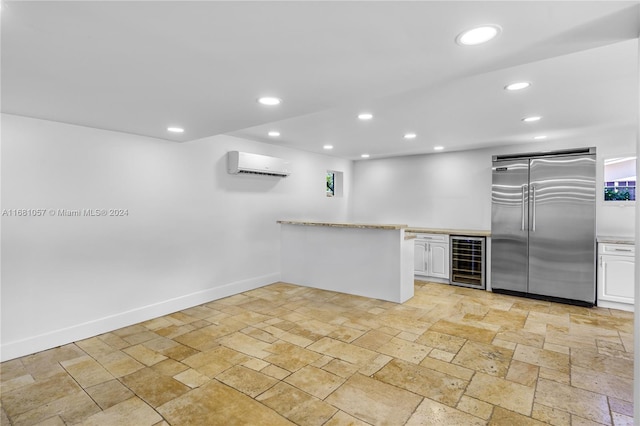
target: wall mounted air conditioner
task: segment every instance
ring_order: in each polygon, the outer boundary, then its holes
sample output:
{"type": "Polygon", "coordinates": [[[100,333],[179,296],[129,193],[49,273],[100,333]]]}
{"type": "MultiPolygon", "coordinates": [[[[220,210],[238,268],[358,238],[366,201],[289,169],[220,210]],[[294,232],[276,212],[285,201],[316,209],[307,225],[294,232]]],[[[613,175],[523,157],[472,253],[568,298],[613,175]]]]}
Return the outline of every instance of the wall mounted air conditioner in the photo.
{"type": "Polygon", "coordinates": [[[236,151],[228,151],[228,172],[232,174],[253,174],[287,177],[290,173],[289,167],[290,163],[283,159],[268,156],[236,151]]]}

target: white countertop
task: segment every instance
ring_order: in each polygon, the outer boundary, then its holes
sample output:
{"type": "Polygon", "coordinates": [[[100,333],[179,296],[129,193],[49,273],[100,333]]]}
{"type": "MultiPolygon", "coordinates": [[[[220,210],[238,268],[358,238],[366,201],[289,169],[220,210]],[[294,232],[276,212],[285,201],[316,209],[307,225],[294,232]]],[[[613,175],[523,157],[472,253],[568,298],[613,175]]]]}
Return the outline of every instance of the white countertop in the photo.
{"type": "Polygon", "coordinates": [[[601,235],[597,235],[597,243],[620,244],[626,244],[633,245],[635,244],[635,240],[633,236],[619,236],[601,235]]]}

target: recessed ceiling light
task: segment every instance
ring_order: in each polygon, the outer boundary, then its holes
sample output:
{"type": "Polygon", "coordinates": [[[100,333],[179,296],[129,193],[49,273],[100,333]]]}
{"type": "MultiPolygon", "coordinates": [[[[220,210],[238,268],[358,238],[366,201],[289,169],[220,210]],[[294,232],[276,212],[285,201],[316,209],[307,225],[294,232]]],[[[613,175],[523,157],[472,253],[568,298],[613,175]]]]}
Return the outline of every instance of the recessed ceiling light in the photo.
{"type": "Polygon", "coordinates": [[[179,127],[169,127],[168,126],[167,131],[175,133],[183,133],[184,131],[184,129],[179,127]]]}
{"type": "Polygon", "coordinates": [[[268,132],[268,136],[272,137],[276,137],[280,136],[280,132],[273,130],[268,132]]]}
{"type": "Polygon", "coordinates": [[[258,102],[263,105],[272,106],[278,105],[281,103],[281,99],[280,99],[276,97],[262,97],[258,99],[258,102]]]}
{"type": "Polygon", "coordinates": [[[532,116],[528,117],[522,118],[522,121],[527,122],[533,122],[541,120],[542,117],[540,116],[532,116]]]}
{"type": "Polygon", "coordinates": [[[373,118],[373,115],[370,113],[362,113],[358,115],[358,118],[361,120],[369,120],[373,118]]]}
{"type": "Polygon", "coordinates": [[[323,149],[327,150],[331,150],[333,149],[333,145],[326,144],[328,145],[324,145],[323,148],[323,149]]]}
{"type": "Polygon", "coordinates": [[[414,139],[418,136],[414,133],[406,133],[404,136],[405,139],[414,139]]]}
{"type": "Polygon", "coordinates": [[[460,33],[456,38],[456,42],[460,45],[469,46],[481,44],[489,41],[498,36],[502,30],[500,26],[492,24],[477,27],[460,33]]]}
{"type": "Polygon", "coordinates": [[[527,88],[531,86],[531,82],[515,82],[517,83],[512,83],[504,87],[505,90],[510,91],[516,91],[521,90],[527,88]]]}
{"type": "Polygon", "coordinates": [[[548,137],[545,135],[538,135],[540,136],[535,136],[534,139],[536,140],[540,140],[545,139],[548,137]]]}
{"type": "Polygon", "coordinates": [[[362,153],[361,158],[368,158],[371,156],[368,154],[363,154],[362,153]]]}
{"type": "Polygon", "coordinates": [[[440,151],[444,149],[444,147],[442,146],[435,146],[433,149],[437,151],[440,151]]]}

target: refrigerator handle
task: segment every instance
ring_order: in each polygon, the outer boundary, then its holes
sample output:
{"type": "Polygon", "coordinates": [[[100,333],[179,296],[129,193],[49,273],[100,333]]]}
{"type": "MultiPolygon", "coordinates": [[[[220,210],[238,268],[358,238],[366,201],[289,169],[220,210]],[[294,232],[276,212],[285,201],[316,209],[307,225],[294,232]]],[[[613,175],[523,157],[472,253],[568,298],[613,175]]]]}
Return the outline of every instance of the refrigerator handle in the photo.
{"type": "Polygon", "coordinates": [[[531,188],[531,195],[532,199],[531,202],[532,214],[532,218],[531,231],[535,233],[536,227],[536,187],[532,183],[531,188]]]}
{"type": "Polygon", "coordinates": [[[521,208],[521,231],[525,231],[525,219],[526,203],[525,205],[526,199],[526,193],[528,185],[524,184],[525,185],[522,185],[521,208]]]}

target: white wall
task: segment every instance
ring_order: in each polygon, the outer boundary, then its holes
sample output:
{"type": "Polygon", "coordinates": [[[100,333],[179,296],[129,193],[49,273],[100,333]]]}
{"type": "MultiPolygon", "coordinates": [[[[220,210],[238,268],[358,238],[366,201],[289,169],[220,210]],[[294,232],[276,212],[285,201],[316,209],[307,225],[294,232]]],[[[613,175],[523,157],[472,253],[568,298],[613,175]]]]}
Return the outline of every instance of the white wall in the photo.
{"type": "MultiPolygon", "coordinates": [[[[595,146],[597,150],[597,186],[601,189],[603,180],[603,158],[635,154],[635,128],[622,131],[612,131],[592,136],[588,139],[555,141],[506,147],[383,159],[377,160],[363,160],[355,162],[351,220],[369,222],[405,223],[411,226],[419,227],[491,230],[491,167],[493,155],[595,146]]],[[[634,235],[635,211],[633,204],[625,207],[607,205],[599,199],[596,210],[598,233],[606,235],[625,235],[630,236],[634,235]]]]}
{"type": "Polygon", "coordinates": [[[346,221],[353,162],[225,136],[218,136],[182,144],[138,136],[2,114],[2,209],[47,209],[43,217],[2,217],[1,336],[3,360],[63,344],[278,280],[280,273],[280,219],[346,221]],[[226,152],[234,149],[291,159],[293,174],[287,178],[229,175],[226,171],[226,152]],[[50,217],[49,209],[112,209],[128,209],[126,217],[50,217]],[[325,197],[325,174],[328,169],[345,172],[344,197],[325,197]]]}

